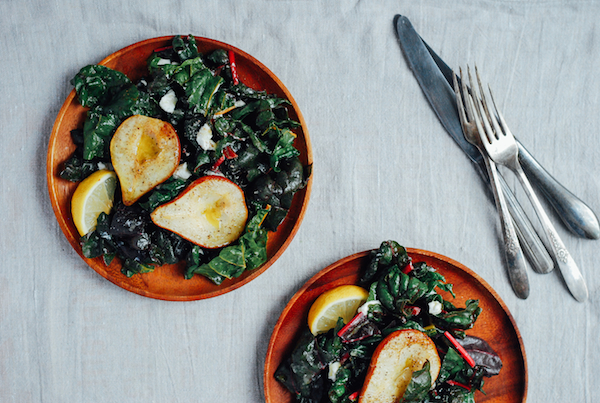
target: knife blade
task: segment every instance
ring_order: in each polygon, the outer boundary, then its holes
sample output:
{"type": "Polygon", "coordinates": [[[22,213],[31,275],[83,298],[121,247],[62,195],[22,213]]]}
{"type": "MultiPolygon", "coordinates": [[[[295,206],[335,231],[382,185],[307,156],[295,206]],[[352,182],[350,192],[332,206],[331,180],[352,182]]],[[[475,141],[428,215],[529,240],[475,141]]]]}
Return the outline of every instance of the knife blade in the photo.
{"type": "MultiPolygon", "coordinates": [[[[596,239],[600,238],[600,224],[596,215],[590,207],[571,192],[560,183],[547,171],[542,166],[523,145],[517,138],[519,149],[519,160],[523,168],[530,179],[542,193],[557,213],[567,228],[575,234],[581,237],[592,239],[596,239]]],[[[423,43],[440,71],[448,83],[452,86],[452,77],[453,71],[421,37],[423,43]]]]}
{"type": "MultiPolygon", "coordinates": [[[[489,180],[481,153],[465,139],[459,119],[454,91],[450,85],[446,75],[452,80],[452,72],[450,68],[444,69],[445,73],[440,69],[421,38],[416,32],[407,17],[396,15],[394,21],[399,43],[406,57],[408,63],[425,95],[445,129],[460,147],[475,164],[479,173],[489,185],[489,180]]],[[[553,269],[554,264],[542,242],[520,206],[514,195],[500,175],[502,188],[524,252],[533,269],[540,273],[548,273],[553,269]]]]}

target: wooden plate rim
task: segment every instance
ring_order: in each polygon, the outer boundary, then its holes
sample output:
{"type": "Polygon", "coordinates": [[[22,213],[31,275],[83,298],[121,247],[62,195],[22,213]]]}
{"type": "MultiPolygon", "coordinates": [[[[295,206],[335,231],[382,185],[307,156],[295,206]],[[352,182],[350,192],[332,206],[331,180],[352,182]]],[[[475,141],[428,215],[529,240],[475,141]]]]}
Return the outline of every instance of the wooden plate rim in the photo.
{"type": "MultiPolygon", "coordinates": [[[[367,250],[347,256],[331,264],[314,275],[293,295],[280,315],[273,329],[266,353],[263,377],[264,396],[266,403],[281,403],[275,400],[269,385],[275,382],[273,378],[278,365],[273,358],[276,342],[288,315],[300,298],[320,280],[331,272],[351,262],[367,258],[371,250],[367,250]]],[[[438,253],[415,248],[405,248],[414,261],[419,261],[418,257],[425,257],[443,262],[470,277],[488,292],[506,315],[514,331],[519,348],[517,353],[522,361],[524,374],[523,385],[523,395],[520,403],[526,403],[528,387],[528,372],[526,354],[522,338],[516,322],[505,303],[493,288],[479,275],[459,262],[438,253]]]]}
{"type": "MultiPolygon", "coordinates": [[[[312,188],[312,173],[308,181],[307,185],[294,196],[294,204],[299,205],[293,224],[289,230],[288,235],[276,251],[269,250],[269,257],[266,263],[251,272],[247,272],[237,279],[225,280],[221,287],[215,290],[192,295],[175,295],[153,292],[139,287],[130,283],[126,276],[114,276],[109,273],[101,258],[90,259],[83,257],[79,241],[79,235],[72,222],[72,217],[63,215],[60,208],[61,199],[57,191],[57,181],[64,181],[58,175],[58,167],[63,161],[58,161],[55,151],[59,146],[58,136],[67,113],[75,104],[76,91],[72,89],[60,109],[54,123],[48,145],[46,169],[46,178],[51,204],[57,220],[62,231],[73,248],[84,261],[94,270],[103,277],[123,289],[142,296],[161,300],[178,301],[192,301],[215,297],[232,291],[248,283],[257,277],[270,267],[284,252],[295,236],[304,218],[308,205],[312,188]]],[[[306,164],[312,166],[313,162],[312,147],[307,126],[301,111],[292,95],[287,88],[275,74],[263,64],[251,55],[229,44],[209,38],[193,36],[202,47],[218,47],[232,51],[246,63],[259,69],[265,77],[271,80],[282,94],[289,101],[299,123],[305,148],[302,158],[306,164]]],[[[170,43],[175,35],[171,35],[146,39],[127,46],[111,54],[97,64],[106,65],[118,59],[122,56],[150,44],[170,43]]],[[[269,238],[279,236],[269,232],[269,238]]],[[[119,265],[116,261],[110,265],[119,265]]],[[[289,216],[285,221],[293,219],[289,216]]],[[[156,274],[156,272],[140,276],[156,274]]]]}

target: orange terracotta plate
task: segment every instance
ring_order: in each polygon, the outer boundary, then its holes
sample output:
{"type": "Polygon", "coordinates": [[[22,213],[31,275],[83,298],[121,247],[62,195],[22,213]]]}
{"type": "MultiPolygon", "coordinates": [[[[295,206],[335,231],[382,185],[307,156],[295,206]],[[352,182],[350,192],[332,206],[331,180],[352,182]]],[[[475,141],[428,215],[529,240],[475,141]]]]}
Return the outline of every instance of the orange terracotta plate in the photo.
{"type": "MultiPolygon", "coordinates": [[[[311,179],[305,188],[295,194],[292,205],[286,218],[275,233],[269,233],[267,248],[267,262],[257,269],[245,272],[238,278],[224,281],[221,285],[216,285],[200,275],[188,280],[183,277],[183,263],[158,267],[153,273],[141,274],[128,278],[120,273],[121,265],[117,258],[107,268],[101,258],[89,259],[83,257],[79,241],[79,235],[73,223],[70,208],[70,201],[77,184],[61,179],[59,175],[64,161],[68,159],[75,148],[70,136],[70,131],[83,125],[87,109],[80,105],[73,90],[64,103],[55,121],[49,144],[47,158],[47,181],[51,203],[60,226],[66,237],[75,250],[97,273],[122,288],[140,295],[157,299],[187,301],[209,298],[229,292],[247,283],[262,273],[279,258],[291,241],[299,228],[307,207],[312,183],[311,179]]],[[[299,108],[289,92],[279,79],[266,67],[250,55],[228,44],[206,38],[196,37],[198,49],[202,53],[217,49],[230,50],[234,52],[240,81],[254,89],[266,91],[290,101],[289,116],[302,125],[293,131],[297,134],[295,145],[300,152],[300,160],[305,165],[312,165],[312,151],[307,128],[299,108]]],[[[129,46],[110,55],[99,63],[124,73],[134,82],[147,75],[146,60],[154,50],[171,44],[173,35],[145,40],[129,46]]]]}
{"type": "MultiPolygon", "coordinates": [[[[454,284],[455,300],[448,293],[443,296],[459,306],[464,306],[466,299],[478,299],[483,310],[474,327],[466,333],[485,339],[503,360],[503,368],[498,376],[485,379],[484,391],[486,395],[476,391],[475,399],[478,402],[517,403],[525,402],[527,393],[527,367],[524,346],[519,332],[514,320],[504,303],[496,293],[485,281],[472,271],[458,262],[438,254],[422,250],[406,248],[410,257],[416,262],[422,261],[433,267],[446,278],[446,282],[454,284]]],[[[294,403],[293,395],[273,377],[280,363],[291,353],[297,338],[306,324],[308,310],[318,296],[329,289],[346,284],[357,284],[361,274],[369,261],[369,250],[342,259],[319,272],[312,278],[297,292],[286,306],[274,328],[267,351],[264,373],[264,390],[266,403],[294,403]]]]}

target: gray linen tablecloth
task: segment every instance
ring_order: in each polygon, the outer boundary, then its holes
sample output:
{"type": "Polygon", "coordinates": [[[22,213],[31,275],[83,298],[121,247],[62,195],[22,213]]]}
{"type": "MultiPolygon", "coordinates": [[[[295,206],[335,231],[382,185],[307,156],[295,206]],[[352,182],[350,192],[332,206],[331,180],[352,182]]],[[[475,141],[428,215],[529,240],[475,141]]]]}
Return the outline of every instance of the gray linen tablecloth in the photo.
{"type": "MultiPolygon", "coordinates": [[[[397,44],[391,21],[397,12],[408,16],[417,30],[452,68],[476,64],[493,89],[511,129],[554,176],[596,210],[600,212],[600,74],[600,3],[593,1],[300,1],[78,1],[0,1],[0,90],[1,151],[0,164],[0,402],[263,402],[262,373],[269,337],[281,311],[298,288],[319,270],[347,255],[377,247],[382,240],[393,239],[406,246],[434,251],[461,262],[482,276],[504,300],[520,329],[527,355],[530,402],[598,402],[600,361],[600,281],[596,271],[600,241],[578,238],[563,227],[554,211],[550,215],[588,282],[590,299],[578,304],[570,295],[557,272],[541,276],[530,271],[531,295],[526,301],[514,297],[504,267],[497,215],[490,194],[466,157],[445,132],[424,97],[397,44]],[[157,36],[189,33],[226,42],[248,52],[271,69],[291,91],[307,122],[314,153],[313,195],[300,231],[282,257],[261,276],[236,291],[215,298],[193,302],[170,302],[145,298],[117,287],[88,267],[67,242],[58,225],[49,201],[45,172],[47,145],[55,117],[72,88],[69,81],[77,71],[134,42],[157,36]]],[[[529,204],[513,175],[505,175],[530,213],[529,204]]]]}

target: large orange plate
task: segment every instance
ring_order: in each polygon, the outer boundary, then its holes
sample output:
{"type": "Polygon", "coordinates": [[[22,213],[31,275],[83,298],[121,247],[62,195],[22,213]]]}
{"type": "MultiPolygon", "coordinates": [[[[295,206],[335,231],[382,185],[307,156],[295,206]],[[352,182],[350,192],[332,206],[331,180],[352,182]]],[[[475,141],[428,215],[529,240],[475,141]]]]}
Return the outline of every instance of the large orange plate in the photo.
{"type": "MultiPolygon", "coordinates": [[[[485,339],[499,355],[503,362],[503,367],[499,375],[491,378],[485,378],[484,393],[476,392],[476,402],[517,403],[525,402],[527,393],[527,369],[525,351],[521,337],[513,318],[504,303],[496,293],[483,279],[466,267],[459,263],[441,255],[427,251],[407,248],[410,257],[416,262],[423,261],[434,268],[445,277],[447,282],[454,284],[456,299],[452,300],[449,294],[444,295],[458,306],[463,306],[466,299],[478,299],[483,310],[474,327],[466,333],[485,339]]],[[[282,361],[291,353],[296,339],[305,325],[309,308],[318,296],[329,289],[346,284],[356,284],[369,260],[369,250],[344,258],[324,269],[311,278],[293,297],[285,308],[275,326],[269,344],[265,361],[264,378],[264,390],[266,403],[290,403],[294,401],[291,393],[274,378],[274,373],[282,361]]]]}
{"type": "MultiPolygon", "coordinates": [[[[187,301],[214,297],[231,291],[247,283],[262,273],[280,257],[298,230],[308,203],[312,181],[295,195],[287,217],[275,233],[269,233],[267,248],[268,261],[256,270],[246,272],[238,278],[224,281],[221,285],[216,285],[201,276],[196,276],[190,280],[183,279],[183,264],[161,266],[151,273],[138,275],[128,278],[120,273],[121,265],[117,258],[107,268],[101,258],[89,259],[83,257],[79,241],[79,235],[73,223],[70,208],[70,200],[77,184],[61,179],[59,175],[63,162],[70,157],[75,148],[70,136],[70,131],[83,125],[87,110],[78,103],[75,92],[72,91],[61,108],[54,124],[49,144],[47,158],[47,180],[50,198],[58,222],[67,239],[78,254],[100,275],[122,288],[140,295],[157,299],[187,301]]],[[[206,38],[196,37],[199,52],[207,52],[218,48],[234,51],[240,81],[252,88],[274,94],[290,101],[289,116],[302,125],[293,131],[297,134],[295,145],[300,152],[300,159],[303,164],[308,165],[312,164],[312,150],[305,122],[297,105],[289,92],[279,79],[266,67],[250,55],[230,45],[206,38]]],[[[129,46],[110,55],[99,63],[122,72],[135,82],[147,73],[146,60],[155,49],[170,45],[173,35],[145,40],[129,46]]]]}

